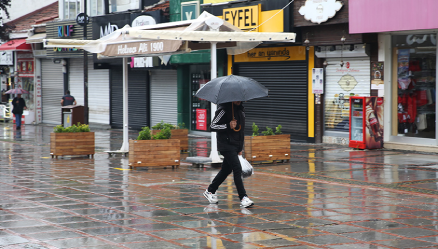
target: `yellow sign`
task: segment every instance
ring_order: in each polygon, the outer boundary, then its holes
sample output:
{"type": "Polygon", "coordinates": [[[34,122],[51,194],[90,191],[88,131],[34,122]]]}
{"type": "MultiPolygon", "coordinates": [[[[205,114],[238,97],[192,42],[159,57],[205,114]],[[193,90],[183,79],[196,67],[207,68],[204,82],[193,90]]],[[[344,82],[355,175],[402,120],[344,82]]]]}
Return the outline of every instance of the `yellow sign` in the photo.
{"type": "Polygon", "coordinates": [[[254,29],[255,32],[258,32],[258,28],[256,28],[259,24],[260,5],[253,5],[255,6],[251,6],[236,8],[224,9],[223,12],[223,16],[222,18],[242,30],[249,30],[254,29]]]}
{"type": "Polygon", "coordinates": [[[235,55],[234,62],[250,62],[273,61],[285,61],[306,60],[306,50],[304,46],[294,46],[292,47],[277,47],[259,48],[253,49],[243,54],[235,55]]]}

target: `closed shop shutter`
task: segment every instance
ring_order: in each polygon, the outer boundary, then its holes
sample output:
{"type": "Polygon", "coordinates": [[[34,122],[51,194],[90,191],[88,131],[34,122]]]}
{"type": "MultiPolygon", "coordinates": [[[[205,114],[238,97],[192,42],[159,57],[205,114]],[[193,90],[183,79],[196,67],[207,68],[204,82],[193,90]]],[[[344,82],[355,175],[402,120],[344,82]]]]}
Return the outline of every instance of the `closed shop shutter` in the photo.
{"type": "Polygon", "coordinates": [[[370,96],[370,61],[369,57],[360,57],[358,58],[343,58],[344,65],[341,68],[341,58],[327,58],[328,64],[326,68],[325,102],[324,110],[325,116],[325,131],[332,131],[349,132],[349,96],[370,96]]]}
{"type": "MultiPolygon", "coordinates": [[[[150,126],[149,117],[149,97],[148,70],[133,70],[129,69],[128,72],[128,121],[130,129],[136,129],[138,130],[146,126],[150,126]]],[[[111,110],[110,114],[111,126],[113,128],[123,128],[123,84],[122,67],[115,67],[110,70],[111,76],[111,81],[110,85],[111,89],[111,110]]]]}
{"type": "MultiPolygon", "coordinates": [[[[88,62],[88,95],[89,117],[89,122],[94,123],[109,124],[109,110],[110,106],[109,99],[109,69],[93,69],[93,61],[91,57],[88,62]]],[[[72,96],[74,96],[78,105],[84,105],[84,88],[83,84],[84,80],[83,67],[83,59],[70,59],[69,82],[69,86],[72,96]]]]}
{"type": "Polygon", "coordinates": [[[295,61],[291,62],[274,62],[252,63],[245,63],[237,64],[237,75],[249,77],[254,79],[269,89],[269,97],[255,99],[244,103],[246,116],[246,120],[245,135],[252,135],[252,126],[253,122],[259,127],[259,131],[265,131],[267,126],[274,130],[278,125],[282,125],[282,132],[285,134],[291,134],[291,140],[298,141],[307,141],[308,107],[307,66],[307,61],[295,61]]]}
{"type": "Polygon", "coordinates": [[[176,125],[177,125],[177,70],[158,70],[156,71],[151,71],[151,124],[152,126],[162,121],[176,125]]]}
{"type": "Polygon", "coordinates": [[[63,91],[64,86],[63,79],[62,65],[53,63],[52,59],[42,59],[42,81],[42,123],[58,124],[62,124],[61,115],[61,106],[60,102],[63,95],[64,95],[63,91]]]}

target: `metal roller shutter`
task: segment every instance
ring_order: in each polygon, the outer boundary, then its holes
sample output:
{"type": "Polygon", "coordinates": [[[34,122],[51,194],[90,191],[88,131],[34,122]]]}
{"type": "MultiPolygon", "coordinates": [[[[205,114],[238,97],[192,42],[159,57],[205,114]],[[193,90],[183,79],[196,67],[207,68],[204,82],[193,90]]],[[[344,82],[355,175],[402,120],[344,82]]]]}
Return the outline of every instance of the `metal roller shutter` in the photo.
{"type": "Polygon", "coordinates": [[[308,125],[308,97],[307,74],[307,61],[296,61],[292,62],[274,62],[252,63],[242,63],[237,64],[237,75],[250,77],[256,80],[269,89],[269,97],[255,99],[244,103],[246,116],[246,120],[245,135],[252,135],[252,125],[254,121],[261,131],[265,131],[267,126],[274,130],[278,125],[282,125],[282,132],[285,134],[291,134],[291,140],[298,141],[306,141],[308,137],[307,135],[308,125]]]}
{"type": "MultiPolygon", "coordinates": [[[[89,117],[89,122],[94,123],[109,124],[109,69],[93,69],[93,61],[91,57],[88,62],[88,95],[89,117]]],[[[83,59],[70,59],[69,82],[69,86],[72,96],[74,96],[78,105],[84,105],[84,88],[83,84],[84,80],[83,67],[83,59]]]]}
{"type": "Polygon", "coordinates": [[[42,123],[61,124],[61,107],[60,102],[63,95],[63,81],[62,64],[54,64],[51,59],[41,59],[42,65],[42,123]]]}
{"type": "Polygon", "coordinates": [[[326,76],[325,97],[325,131],[334,131],[349,132],[349,95],[362,96],[370,96],[370,61],[369,57],[360,57],[358,58],[343,58],[344,65],[341,68],[341,58],[327,58],[326,76]]]}
{"type": "Polygon", "coordinates": [[[162,70],[160,71],[151,71],[151,124],[152,126],[162,121],[176,125],[177,125],[177,70],[162,70]]]}
{"type": "MultiPolygon", "coordinates": [[[[147,70],[133,70],[129,69],[128,74],[128,110],[129,116],[128,118],[129,128],[138,130],[145,126],[150,126],[149,117],[149,95],[148,72],[147,70]]],[[[110,70],[111,76],[111,113],[111,127],[116,128],[123,128],[123,80],[121,67],[115,67],[110,70]]]]}

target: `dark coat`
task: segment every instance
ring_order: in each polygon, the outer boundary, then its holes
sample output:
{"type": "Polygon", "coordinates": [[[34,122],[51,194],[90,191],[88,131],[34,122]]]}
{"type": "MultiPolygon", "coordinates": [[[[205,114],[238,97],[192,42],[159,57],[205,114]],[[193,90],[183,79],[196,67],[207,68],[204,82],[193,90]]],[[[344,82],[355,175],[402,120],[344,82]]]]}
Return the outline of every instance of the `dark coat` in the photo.
{"type": "Polygon", "coordinates": [[[233,119],[232,112],[232,104],[230,103],[219,104],[214,118],[211,123],[210,127],[212,132],[217,132],[217,143],[218,151],[235,151],[240,152],[243,150],[244,142],[244,137],[245,117],[244,108],[242,104],[238,106],[234,105],[234,117],[237,121],[236,130],[240,125],[241,130],[237,132],[230,128],[230,123],[233,119]]]}
{"type": "Polygon", "coordinates": [[[23,114],[23,110],[26,106],[25,102],[23,98],[19,98],[15,97],[12,101],[13,107],[12,113],[15,114],[23,114]],[[15,103],[17,102],[17,99],[19,103],[15,103]]]}

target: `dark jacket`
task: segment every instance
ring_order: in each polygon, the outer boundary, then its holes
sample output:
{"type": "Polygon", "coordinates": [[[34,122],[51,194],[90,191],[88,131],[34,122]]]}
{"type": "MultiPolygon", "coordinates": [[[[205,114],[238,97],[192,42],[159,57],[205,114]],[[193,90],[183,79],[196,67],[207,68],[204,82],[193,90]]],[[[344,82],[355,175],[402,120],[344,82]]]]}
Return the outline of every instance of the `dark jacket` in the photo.
{"type": "Polygon", "coordinates": [[[214,118],[212,122],[210,127],[212,132],[217,132],[217,143],[218,151],[235,151],[240,152],[243,150],[244,142],[244,137],[245,117],[244,108],[242,104],[238,106],[234,105],[234,117],[237,121],[237,125],[235,129],[241,128],[241,130],[237,132],[230,128],[230,123],[233,118],[232,115],[232,104],[230,103],[219,104],[214,118]]]}
{"type": "Polygon", "coordinates": [[[12,101],[13,107],[12,113],[15,114],[23,114],[23,110],[26,106],[25,102],[23,98],[19,98],[15,97],[12,101]],[[15,103],[17,102],[17,99],[19,103],[15,103]]]}

